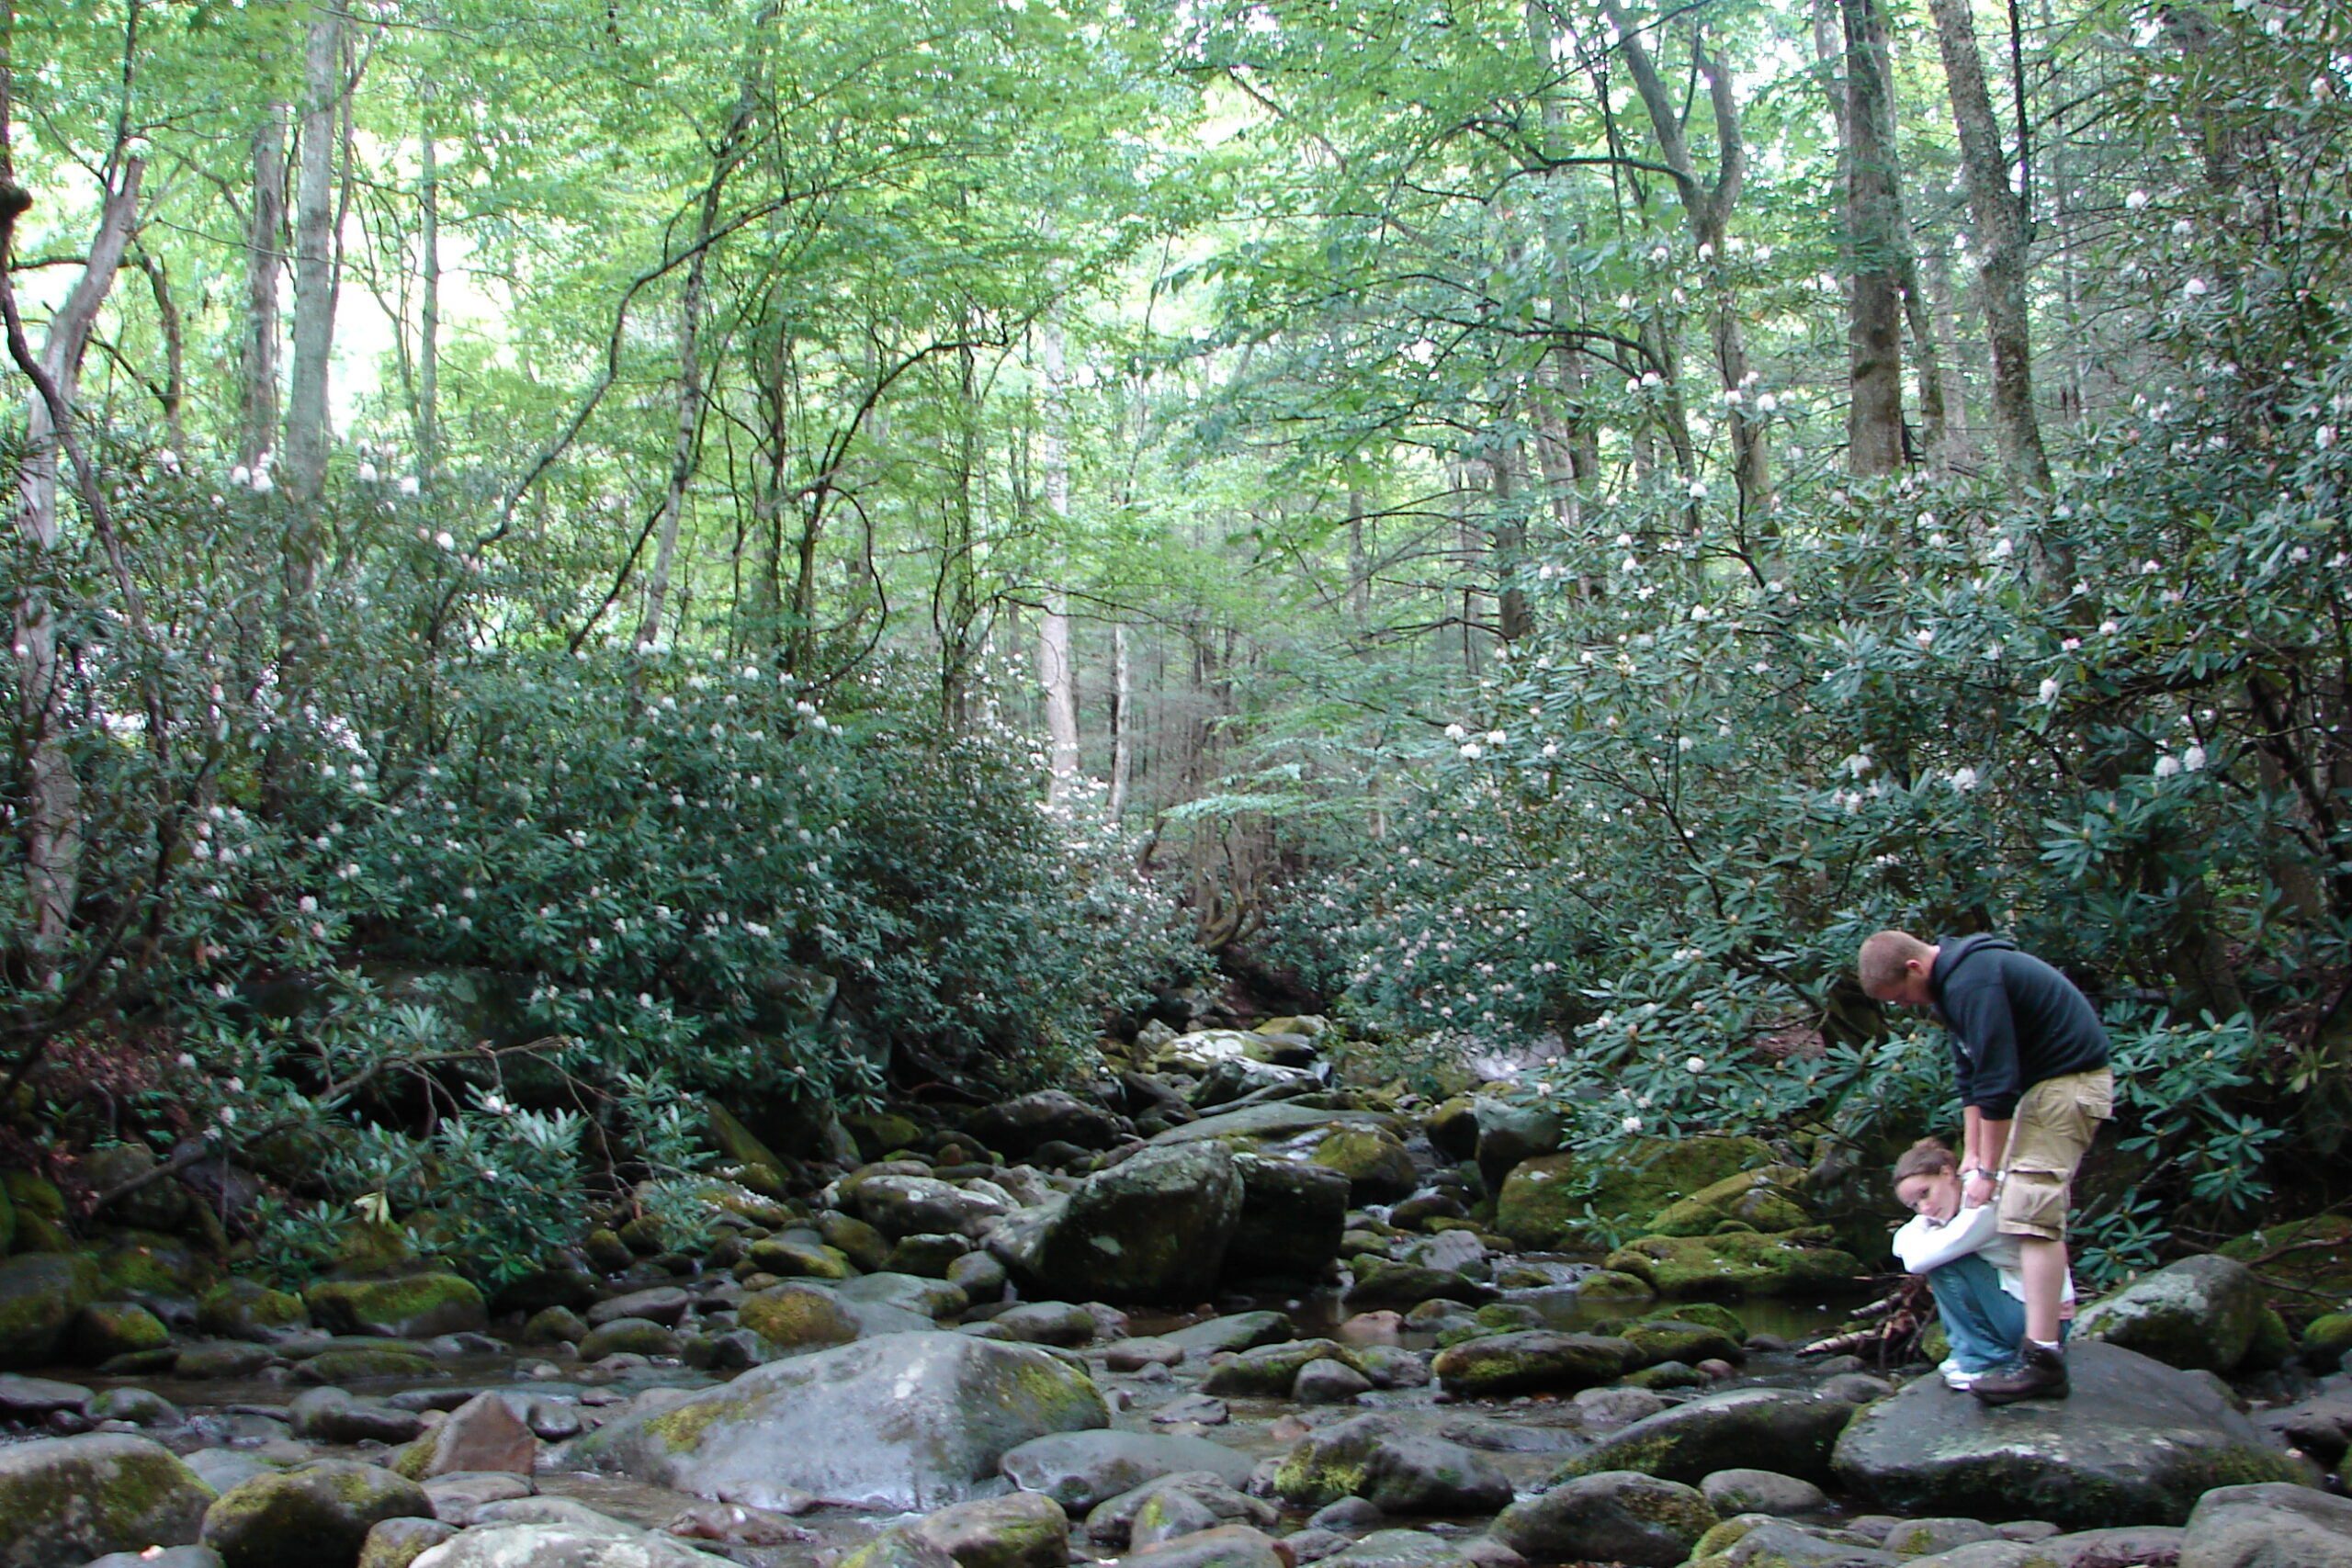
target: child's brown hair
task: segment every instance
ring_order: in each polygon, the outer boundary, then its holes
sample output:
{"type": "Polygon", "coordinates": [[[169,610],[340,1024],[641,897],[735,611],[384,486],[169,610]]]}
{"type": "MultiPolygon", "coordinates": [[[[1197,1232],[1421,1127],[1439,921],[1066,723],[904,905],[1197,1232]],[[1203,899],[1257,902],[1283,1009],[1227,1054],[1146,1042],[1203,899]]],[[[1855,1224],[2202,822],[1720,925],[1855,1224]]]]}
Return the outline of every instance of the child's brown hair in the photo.
{"type": "Polygon", "coordinates": [[[1958,1159],[1951,1148],[1939,1139],[1931,1136],[1919,1139],[1899,1157],[1894,1167],[1892,1180],[1897,1186],[1913,1177],[1939,1175],[1957,1170],[1958,1159]]]}

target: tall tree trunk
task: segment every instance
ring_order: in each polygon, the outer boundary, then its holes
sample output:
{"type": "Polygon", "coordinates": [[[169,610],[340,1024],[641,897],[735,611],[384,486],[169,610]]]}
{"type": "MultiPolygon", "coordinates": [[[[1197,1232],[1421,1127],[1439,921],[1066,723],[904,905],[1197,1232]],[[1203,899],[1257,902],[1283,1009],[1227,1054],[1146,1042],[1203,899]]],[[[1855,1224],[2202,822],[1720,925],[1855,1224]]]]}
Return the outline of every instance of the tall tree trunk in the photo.
{"type": "Polygon", "coordinates": [[[161,258],[141,248],[134,260],[149,281],[164,340],[166,358],[165,378],[157,394],[165,423],[166,437],[170,449],[177,454],[187,449],[183,416],[186,393],[186,349],[184,322],[169,285],[168,274],[161,258]]]}
{"type": "Polygon", "coordinates": [[[1840,0],[1846,62],[1845,166],[1847,173],[1847,222],[1851,270],[1848,332],[1849,395],[1848,427],[1849,472],[1864,478],[1900,472],[1905,457],[1899,284],[1895,258],[1899,248],[1896,172],[1891,83],[1881,45],[1874,0],[1840,0]]]}
{"type": "Polygon", "coordinates": [[[1697,174],[1674,96],[1660,77],[1651,53],[1619,0],[1602,0],[1602,9],[1621,37],[1623,53],[1664,160],[1672,175],[1711,298],[1710,339],[1723,389],[1739,394],[1729,413],[1735,479],[1739,496],[1741,527],[1769,538],[1778,532],[1771,519],[1771,480],[1763,424],[1755,412],[1739,303],[1725,276],[1727,223],[1744,183],[1746,154],[1735,85],[1727,69],[1708,55],[1699,34],[1692,40],[1694,68],[1706,83],[1719,146],[1715,178],[1710,186],[1697,174]]]}
{"type": "Polygon", "coordinates": [[[1518,438],[1506,438],[1493,458],[1495,513],[1491,552],[1493,570],[1504,582],[1498,592],[1499,637],[1506,644],[1521,641],[1533,631],[1533,617],[1523,590],[1511,581],[1524,561],[1526,540],[1524,459],[1518,438]]]}
{"type": "MultiPolygon", "coordinates": [[[[2029,232],[2025,199],[2012,186],[1989,96],[1969,0],[1930,0],[1958,133],[1975,237],[1981,254],[1981,288],[1993,368],[1991,414],[2005,479],[2013,500],[2048,490],[2051,478],[2034,400],[2027,288],[2029,232]]],[[[2031,542],[2033,565],[2047,581],[2072,576],[2072,560],[2037,537],[2031,542]]]]}
{"type": "Polygon", "coordinates": [[[1110,820],[1114,826],[1122,821],[1129,791],[1134,761],[1133,707],[1128,632],[1125,624],[1114,621],[1112,629],[1111,679],[1112,682],[1110,722],[1112,745],[1110,785],[1107,808],[1110,820]]]}
{"type": "Polygon", "coordinates": [[[286,106],[267,105],[252,138],[253,186],[246,234],[245,316],[241,344],[240,405],[237,446],[240,461],[249,468],[276,447],[278,437],[279,278],[285,238],[286,106]]]}
{"type": "MultiPolygon", "coordinates": [[[[1039,683],[1044,697],[1048,741],[1048,801],[1058,806],[1067,800],[1080,768],[1077,694],[1068,592],[1057,583],[1046,588],[1038,628],[1037,660],[1039,683]]],[[[1056,537],[1053,557],[1058,562],[1068,529],[1069,484],[1063,401],[1066,373],[1062,329],[1049,321],[1041,331],[1042,367],[1046,391],[1041,445],[1044,500],[1056,537]]]]}
{"type": "Polygon", "coordinates": [[[420,186],[421,231],[420,239],[421,305],[417,397],[418,479],[428,493],[433,490],[442,457],[438,404],[438,344],[441,321],[441,269],[439,226],[439,180],[433,88],[428,83],[421,90],[420,186]]]}
{"type": "MultiPolygon", "coordinates": [[[[83,818],[79,783],[63,741],[69,719],[55,606],[40,584],[44,560],[59,545],[59,453],[67,437],[83,358],[101,307],[110,290],[134,231],[142,164],[134,158],[124,164],[118,186],[108,191],[85,266],[62,305],[52,313],[39,355],[31,355],[17,326],[13,296],[7,299],[11,358],[31,357],[37,384],[28,404],[24,446],[17,475],[17,525],[25,571],[11,611],[24,805],[19,830],[25,856],[29,933],[38,983],[51,985],[71,922],[79,883],[83,818]]],[[[0,270],[10,265],[14,222],[29,203],[5,152],[6,121],[0,113],[0,270]]]]}
{"type": "MultiPolygon", "coordinates": [[[[336,299],[334,162],[340,106],[345,93],[344,60],[346,22],[343,6],[330,2],[315,6],[306,34],[295,209],[293,359],[287,410],[283,479],[295,511],[306,520],[322,493],[328,450],[329,374],[336,299]]],[[[315,577],[315,529],[305,520],[294,525],[305,537],[290,541],[293,570],[306,592],[315,577]]]]}

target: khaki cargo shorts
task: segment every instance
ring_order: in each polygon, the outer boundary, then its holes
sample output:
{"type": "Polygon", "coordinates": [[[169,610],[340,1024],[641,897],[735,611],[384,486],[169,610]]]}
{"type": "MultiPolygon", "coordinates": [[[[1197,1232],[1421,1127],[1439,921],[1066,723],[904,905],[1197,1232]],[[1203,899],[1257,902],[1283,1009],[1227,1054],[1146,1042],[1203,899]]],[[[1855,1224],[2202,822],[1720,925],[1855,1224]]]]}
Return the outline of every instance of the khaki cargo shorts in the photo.
{"type": "Polygon", "coordinates": [[[2013,1119],[1997,1200],[1996,1231],[2002,1235],[2064,1240],[2073,1177],[2102,1122],[2112,1116],[2113,1089],[2111,1070],[2102,1067],[2037,1082],[2020,1100],[2013,1119]]]}

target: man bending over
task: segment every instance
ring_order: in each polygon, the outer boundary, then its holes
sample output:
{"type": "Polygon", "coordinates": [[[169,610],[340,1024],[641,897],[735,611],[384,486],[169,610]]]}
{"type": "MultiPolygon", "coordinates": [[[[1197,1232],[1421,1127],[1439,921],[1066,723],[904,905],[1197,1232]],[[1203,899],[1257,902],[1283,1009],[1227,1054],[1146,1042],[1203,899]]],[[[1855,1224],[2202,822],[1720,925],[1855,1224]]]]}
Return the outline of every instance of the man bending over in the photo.
{"type": "Polygon", "coordinates": [[[1859,977],[1865,992],[1878,1001],[1929,1009],[1949,1029],[1964,1120],[1961,1170],[1965,1203],[1977,1206],[1997,1195],[1997,1233],[2018,1238],[2026,1331],[2016,1369],[1978,1378],[1971,1391],[1987,1404],[2067,1394],[2069,1387],[2060,1333],[2061,1297],[2069,1273],[2065,1238],[2071,1180],[2100,1122],[2113,1113],[2109,1041],[2096,1012],[2079,989],[2051,965],[2022,953],[2007,938],[1981,935],[1929,942],[1893,929],[1870,936],[1860,949],[1859,977]]]}

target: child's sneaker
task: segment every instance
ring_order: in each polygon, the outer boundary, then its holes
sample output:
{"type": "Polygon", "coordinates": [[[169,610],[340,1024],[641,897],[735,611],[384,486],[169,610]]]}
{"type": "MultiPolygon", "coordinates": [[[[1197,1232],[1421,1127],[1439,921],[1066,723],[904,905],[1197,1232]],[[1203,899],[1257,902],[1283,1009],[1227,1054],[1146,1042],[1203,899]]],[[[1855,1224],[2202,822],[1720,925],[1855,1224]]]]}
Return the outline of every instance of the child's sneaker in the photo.
{"type": "Polygon", "coordinates": [[[1962,1370],[1956,1359],[1947,1358],[1939,1366],[1937,1370],[1947,1385],[1957,1391],[1967,1392],[1973,1389],[1980,1374],[1972,1373],[1962,1370]]]}

